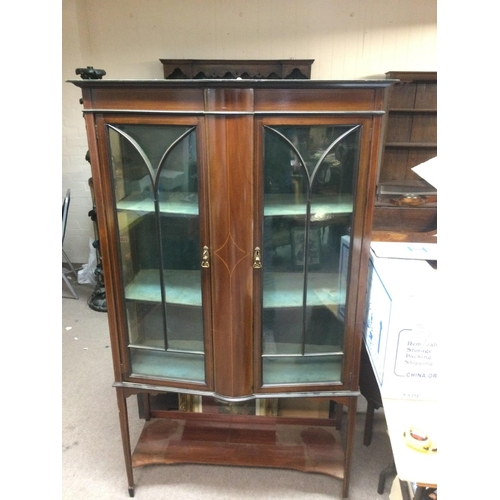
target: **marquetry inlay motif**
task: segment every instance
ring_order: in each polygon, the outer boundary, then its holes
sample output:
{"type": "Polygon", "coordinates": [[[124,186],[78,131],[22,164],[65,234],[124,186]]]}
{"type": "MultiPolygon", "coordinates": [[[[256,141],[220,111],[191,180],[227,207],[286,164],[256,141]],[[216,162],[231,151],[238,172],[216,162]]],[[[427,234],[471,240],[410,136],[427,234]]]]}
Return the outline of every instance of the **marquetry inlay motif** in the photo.
{"type": "Polygon", "coordinates": [[[215,250],[215,254],[223,263],[227,269],[229,274],[231,275],[238,264],[247,256],[248,256],[248,252],[246,252],[237,245],[233,238],[231,234],[229,233],[227,238],[223,245],[219,248],[215,250]]]}

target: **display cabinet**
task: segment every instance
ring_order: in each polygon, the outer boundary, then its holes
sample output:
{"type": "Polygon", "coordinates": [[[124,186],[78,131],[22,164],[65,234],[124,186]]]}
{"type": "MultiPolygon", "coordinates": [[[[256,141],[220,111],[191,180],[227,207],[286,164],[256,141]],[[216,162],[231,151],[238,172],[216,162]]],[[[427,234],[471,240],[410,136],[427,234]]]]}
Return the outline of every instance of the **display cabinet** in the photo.
{"type": "Polygon", "coordinates": [[[342,495],[347,498],[355,416],[369,246],[386,94],[392,80],[338,81],[276,80],[74,80],[74,85],[81,86],[97,208],[119,414],[130,496],[134,495],[133,468],[149,464],[196,463],[278,467],[329,474],[342,480],[342,495]],[[347,408],[346,426],[338,431],[332,419],[285,418],[254,411],[252,415],[186,409],[148,412],[144,430],[136,446],[129,441],[127,398],[136,394],[144,398],[168,393],[229,403],[256,402],[257,409],[283,398],[328,398],[347,408]]]}

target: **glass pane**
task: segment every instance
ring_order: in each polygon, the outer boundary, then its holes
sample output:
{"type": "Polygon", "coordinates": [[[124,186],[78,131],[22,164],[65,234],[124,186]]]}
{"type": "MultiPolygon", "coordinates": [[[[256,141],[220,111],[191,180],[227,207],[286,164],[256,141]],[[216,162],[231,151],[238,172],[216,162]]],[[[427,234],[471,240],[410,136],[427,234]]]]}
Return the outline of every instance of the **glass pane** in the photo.
{"type": "MultiPolygon", "coordinates": [[[[349,236],[353,204],[353,192],[358,160],[359,126],[317,126],[265,127],[264,174],[263,273],[263,384],[340,382],[343,361],[344,335],[342,285],[340,270],[347,262],[341,262],[341,241],[349,236]]],[[[343,253],[344,261],[348,254],[343,253]]]]}
{"type": "Polygon", "coordinates": [[[109,138],[115,185],[122,269],[132,369],[133,374],[187,380],[204,380],[204,356],[202,300],[201,289],[199,220],[196,136],[194,127],[146,125],[109,125],[109,138]]]}

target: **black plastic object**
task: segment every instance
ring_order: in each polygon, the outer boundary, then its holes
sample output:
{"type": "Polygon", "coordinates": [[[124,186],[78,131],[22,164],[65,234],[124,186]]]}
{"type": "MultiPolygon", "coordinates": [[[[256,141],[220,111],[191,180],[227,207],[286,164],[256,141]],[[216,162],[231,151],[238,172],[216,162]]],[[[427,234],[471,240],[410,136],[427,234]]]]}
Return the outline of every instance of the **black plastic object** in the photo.
{"type": "Polygon", "coordinates": [[[77,68],[75,72],[78,76],[79,74],[82,79],[86,79],[99,80],[106,74],[105,70],[99,69],[95,69],[91,66],[87,66],[86,68],[77,68]]]}

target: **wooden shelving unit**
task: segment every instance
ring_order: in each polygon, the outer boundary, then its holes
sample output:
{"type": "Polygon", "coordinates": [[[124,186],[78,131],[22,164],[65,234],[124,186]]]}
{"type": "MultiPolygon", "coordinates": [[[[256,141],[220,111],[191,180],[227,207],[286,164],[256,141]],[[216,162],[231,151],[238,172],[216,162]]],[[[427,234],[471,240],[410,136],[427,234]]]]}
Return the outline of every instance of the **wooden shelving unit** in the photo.
{"type": "Polygon", "coordinates": [[[412,168],[437,156],[437,72],[390,71],[386,73],[386,78],[401,80],[389,89],[387,110],[388,115],[383,146],[383,154],[379,174],[373,226],[375,230],[426,232],[436,229],[437,219],[437,202],[425,202],[420,206],[394,206],[394,200],[401,196],[409,195],[420,196],[436,196],[436,190],[413,172],[412,168]]]}
{"type": "Polygon", "coordinates": [[[379,178],[379,186],[396,181],[407,181],[410,186],[412,181],[421,179],[410,169],[427,160],[437,156],[437,72],[401,72],[393,71],[385,74],[390,79],[399,79],[400,83],[395,84],[389,91],[389,102],[383,158],[379,178]]]}

